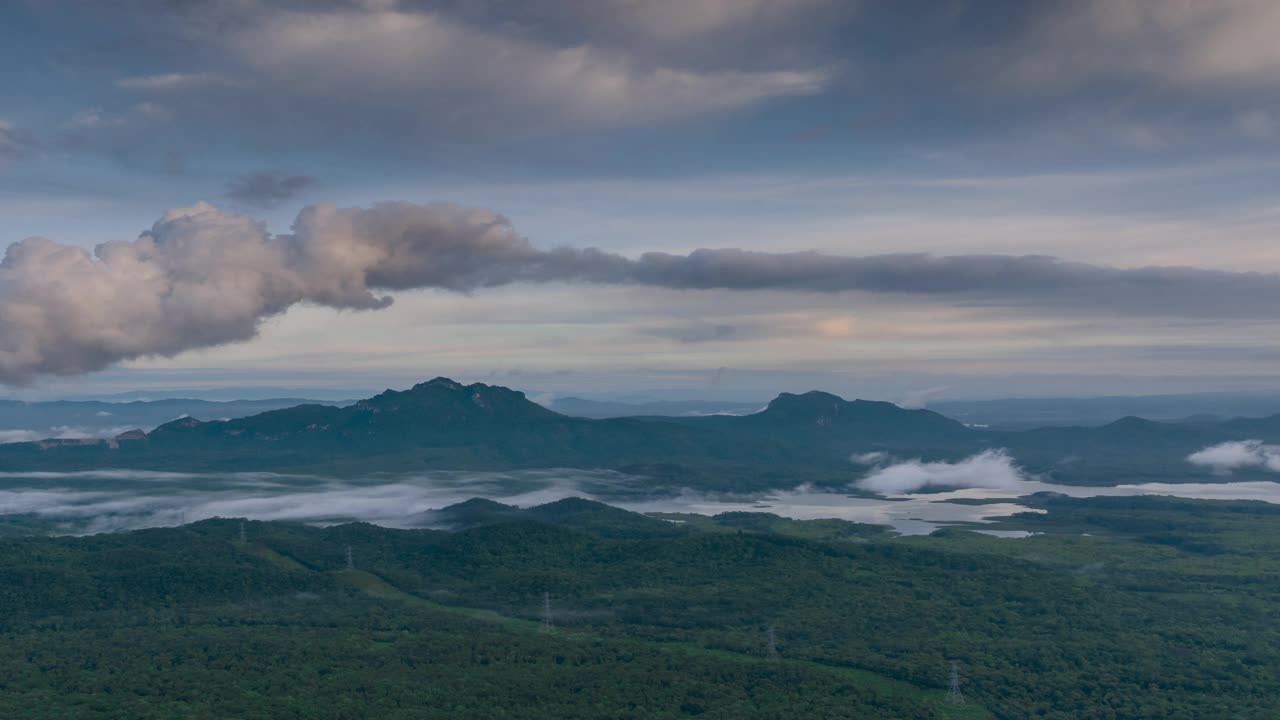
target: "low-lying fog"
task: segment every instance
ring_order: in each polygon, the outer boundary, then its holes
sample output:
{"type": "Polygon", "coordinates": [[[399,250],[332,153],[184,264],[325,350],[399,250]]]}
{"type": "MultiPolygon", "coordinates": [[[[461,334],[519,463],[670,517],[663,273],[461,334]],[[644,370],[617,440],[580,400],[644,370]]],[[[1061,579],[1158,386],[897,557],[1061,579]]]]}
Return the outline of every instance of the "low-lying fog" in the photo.
{"type": "Polygon", "coordinates": [[[888,525],[905,534],[928,533],[948,523],[984,521],[1029,510],[1015,501],[1018,497],[1047,490],[1077,497],[1155,494],[1208,499],[1249,499],[1280,503],[1280,482],[1227,482],[1200,484],[1149,484],[1102,487],[1063,486],[996,472],[999,482],[990,482],[1004,458],[987,455],[971,460],[981,467],[958,470],[975,482],[935,483],[932,488],[953,487],[943,492],[916,494],[916,482],[903,482],[922,473],[938,476],[938,467],[891,470],[887,479],[873,470],[863,484],[885,493],[886,499],[859,497],[802,487],[746,496],[713,495],[691,491],[657,496],[647,491],[647,479],[613,472],[569,469],[504,472],[443,472],[350,479],[265,473],[193,474],[111,470],[75,473],[0,473],[0,513],[9,522],[32,522],[66,533],[88,533],[177,524],[213,517],[234,517],[326,523],[361,520],[392,527],[431,527],[430,511],[477,496],[524,507],[573,496],[592,498],[634,511],[712,514],[733,511],[763,511],[798,519],[833,518],[888,525]],[[1008,498],[1009,502],[976,505],[956,504],[948,500],[1008,498]]]}

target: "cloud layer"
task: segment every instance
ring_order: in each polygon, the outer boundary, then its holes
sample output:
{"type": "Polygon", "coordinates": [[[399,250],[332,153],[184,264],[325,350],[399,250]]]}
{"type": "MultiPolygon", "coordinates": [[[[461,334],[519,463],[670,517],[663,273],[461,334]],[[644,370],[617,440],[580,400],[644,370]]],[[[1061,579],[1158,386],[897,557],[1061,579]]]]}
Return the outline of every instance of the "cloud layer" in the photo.
{"type": "MultiPolygon", "coordinates": [[[[338,146],[381,147],[397,160],[419,147],[432,159],[458,141],[565,138],[581,132],[650,127],[756,108],[785,109],[788,119],[753,143],[788,137],[863,142],[882,150],[886,141],[911,141],[912,154],[959,131],[940,119],[953,118],[978,143],[990,132],[1004,142],[1021,138],[1028,150],[1064,159],[1217,144],[1273,142],[1280,134],[1275,36],[1280,14],[1268,0],[1221,0],[1211,3],[1093,0],[1058,3],[982,3],[907,4],[872,0],[632,0],[489,2],[470,0],[353,0],[177,3],[154,0],[103,5],[53,0],[16,4],[13,28],[37,27],[38,47],[58,55],[58,64],[22,68],[54,88],[56,97],[88,97],[87,108],[100,108],[102,122],[78,131],[71,145],[129,157],[154,145],[158,135],[196,157],[233,147],[338,146]],[[127,118],[138,107],[158,111],[145,131],[114,126],[109,117],[127,118]],[[106,80],[107,87],[67,92],[67,82],[89,77],[106,80]],[[236,142],[216,148],[209,131],[232,134],[236,142]],[[819,107],[795,98],[824,95],[819,107]]],[[[67,118],[30,118],[31,128],[55,127],[67,118]]],[[[13,65],[23,58],[25,38],[14,37],[13,65]]]]}
{"type": "MultiPolygon", "coordinates": [[[[710,495],[689,491],[653,494],[653,484],[646,478],[599,470],[556,469],[503,472],[432,472],[390,477],[348,479],[268,473],[194,474],[121,470],[78,472],[0,472],[0,515],[34,515],[64,533],[90,533],[177,524],[218,516],[328,524],[356,519],[393,527],[432,527],[440,518],[430,511],[477,496],[523,507],[575,496],[595,499],[638,512],[673,512],[712,515],[727,512],[767,512],[797,519],[838,518],[856,522],[890,525],[904,534],[929,533],[942,523],[977,522],[1031,510],[1012,501],[975,505],[938,501],[965,494],[929,495],[886,501],[800,487],[753,495],[710,495]]],[[[1114,487],[1059,486],[1030,481],[1009,488],[983,492],[976,496],[994,497],[1053,491],[1076,497],[1156,495],[1216,499],[1250,499],[1280,504],[1280,484],[1269,482],[1122,485],[1114,487]]]]}
{"type": "Polygon", "coordinates": [[[18,429],[10,429],[0,430],[0,444],[19,443],[31,442],[46,439],[71,440],[76,439],[111,438],[137,428],[127,426],[105,427],[92,428],[62,425],[58,425],[47,429],[36,430],[18,429]]]}
{"type": "Polygon", "coordinates": [[[772,23],[792,44],[840,4],[827,0],[694,0],[686,2],[504,3],[407,2],[227,3],[171,6],[159,13],[126,13],[127,19],[105,18],[128,34],[148,30],[169,40],[138,39],[143,53],[166,63],[159,72],[119,77],[118,90],[178,108],[189,117],[214,114],[231,123],[247,123],[278,138],[312,130],[375,130],[421,143],[439,136],[491,139],[567,129],[630,126],[732,109],[774,98],[817,93],[828,84],[830,72],[819,64],[786,56],[773,63],[762,60],[778,42],[767,33],[772,23]],[[206,69],[183,71],[194,55],[207,61],[206,69]],[[757,50],[754,61],[745,63],[747,42],[757,50]],[[195,49],[186,53],[169,41],[195,49]]]}
{"type": "Polygon", "coordinates": [[[117,470],[74,473],[0,473],[0,514],[33,514],[62,525],[67,532],[99,532],[191,522],[212,517],[236,517],[328,523],[357,519],[389,526],[422,526],[430,523],[429,511],[475,497],[486,497],[523,507],[625,486],[629,477],[606,471],[561,470],[502,473],[437,472],[378,482],[346,482],[324,477],[259,473],[212,475],[117,470]]]}
{"type": "Polygon", "coordinates": [[[42,374],[67,375],[96,371],[128,358],[162,356],[254,338],[261,322],[301,302],[350,310],[379,310],[393,301],[385,292],[429,288],[463,292],[517,283],[573,282],[677,289],[775,290],[818,293],[853,291],[931,296],[949,302],[1127,314],[1202,317],[1257,316],[1280,301],[1280,276],[1171,267],[1119,269],[1035,256],[899,254],[857,257],[805,252],[775,253],[725,249],[698,249],[686,255],[652,252],[633,258],[592,248],[536,248],[496,211],[445,204],[384,203],[367,208],[341,208],[326,203],[302,209],[288,234],[272,234],[256,221],[200,203],[169,211],[137,240],[104,242],[91,252],[38,237],[11,244],[0,264],[0,383],[23,384],[42,374]]]}

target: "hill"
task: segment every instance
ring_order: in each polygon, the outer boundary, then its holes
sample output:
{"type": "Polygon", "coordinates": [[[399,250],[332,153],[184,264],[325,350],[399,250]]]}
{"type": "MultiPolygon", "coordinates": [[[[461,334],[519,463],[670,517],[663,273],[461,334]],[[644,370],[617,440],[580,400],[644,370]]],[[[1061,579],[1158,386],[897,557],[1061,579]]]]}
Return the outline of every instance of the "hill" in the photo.
{"type": "Polygon", "coordinates": [[[91,536],[0,539],[0,626],[8,652],[0,653],[0,718],[496,718],[936,718],[1189,720],[1193,718],[1273,718],[1280,709],[1280,634],[1274,622],[1280,549],[1273,531],[1274,505],[1123,498],[1046,499],[1041,502],[1049,514],[1009,520],[1045,533],[1013,542],[954,529],[935,537],[895,538],[843,521],[785,521],[775,516],[739,513],[676,525],[579,499],[519,510],[471,500],[448,510],[468,516],[514,511],[517,516],[450,531],[389,529],[361,523],[324,527],[215,518],[184,526],[91,536]],[[954,659],[962,672],[966,704],[944,703],[948,668],[954,659]]]}
{"type": "Polygon", "coordinates": [[[812,391],[802,394],[782,393],[759,412],[739,417],[715,416],[675,419],[688,427],[702,427],[786,440],[789,444],[820,447],[845,456],[852,452],[891,449],[927,453],[934,450],[974,448],[982,444],[988,434],[973,430],[954,420],[925,409],[905,409],[888,402],[857,400],[849,401],[827,392],[812,391]]]}

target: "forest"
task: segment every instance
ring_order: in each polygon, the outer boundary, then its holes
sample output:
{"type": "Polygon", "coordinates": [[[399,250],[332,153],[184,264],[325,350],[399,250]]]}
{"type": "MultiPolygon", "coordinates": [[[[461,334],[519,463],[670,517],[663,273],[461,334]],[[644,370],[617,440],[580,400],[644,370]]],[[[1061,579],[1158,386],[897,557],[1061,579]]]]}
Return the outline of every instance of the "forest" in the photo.
{"type": "Polygon", "coordinates": [[[1280,637],[1272,610],[1280,599],[1280,509],[1260,503],[1133,498],[1069,499],[1045,496],[1033,500],[1050,512],[1015,516],[1002,522],[1039,533],[1024,539],[997,538],[954,527],[926,537],[898,537],[879,527],[835,521],[795,521],[761,513],[650,517],[575,498],[524,510],[474,500],[441,511],[451,530],[396,530],[358,523],[325,527],[219,518],[182,526],[83,537],[15,536],[0,541],[0,633],[0,716],[31,718],[543,718],[1151,718],[1275,718],[1280,711],[1280,637]],[[947,698],[953,662],[962,702],[947,698]]]}

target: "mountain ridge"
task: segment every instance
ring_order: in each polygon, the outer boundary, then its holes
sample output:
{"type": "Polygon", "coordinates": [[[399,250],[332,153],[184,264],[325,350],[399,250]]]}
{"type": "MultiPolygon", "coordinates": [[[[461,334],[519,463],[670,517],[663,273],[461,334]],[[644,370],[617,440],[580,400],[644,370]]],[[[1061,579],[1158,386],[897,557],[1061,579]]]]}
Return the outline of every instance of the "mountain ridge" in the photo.
{"type": "Polygon", "coordinates": [[[49,441],[0,445],[0,470],[112,468],[215,471],[268,470],[299,472],[356,473],[449,469],[478,470],[561,467],[654,469],[662,482],[729,490],[760,486],[779,487],[807,482],[849,484],[851,454],[877,451],[890,458],[953,462],[986,449],[1005,448],[1031,473],[1054,473],[1058,481],[1108,485],[1117,479],[1204,480],[1209,471],[1187,465],[1186,456],[1208,445],[1232,439],[1280,440],[1280,416],[1205,424],[1165,423],[1130,416],[1100,427],[1050,427],[1024,431],[1002,431],[971,427],[928,409],[904,409],[885,401],[850,400],[822,391],[780,394],[758,413],[740,416],[585,418],[565,415],[531,401],[523,392],[485,383],[462,384],[441,376],[402,390],[388,390],[345,406],[305,404],[227,420],[176,419],[143,435],[133,431],[109,440],[49,441]]]}

